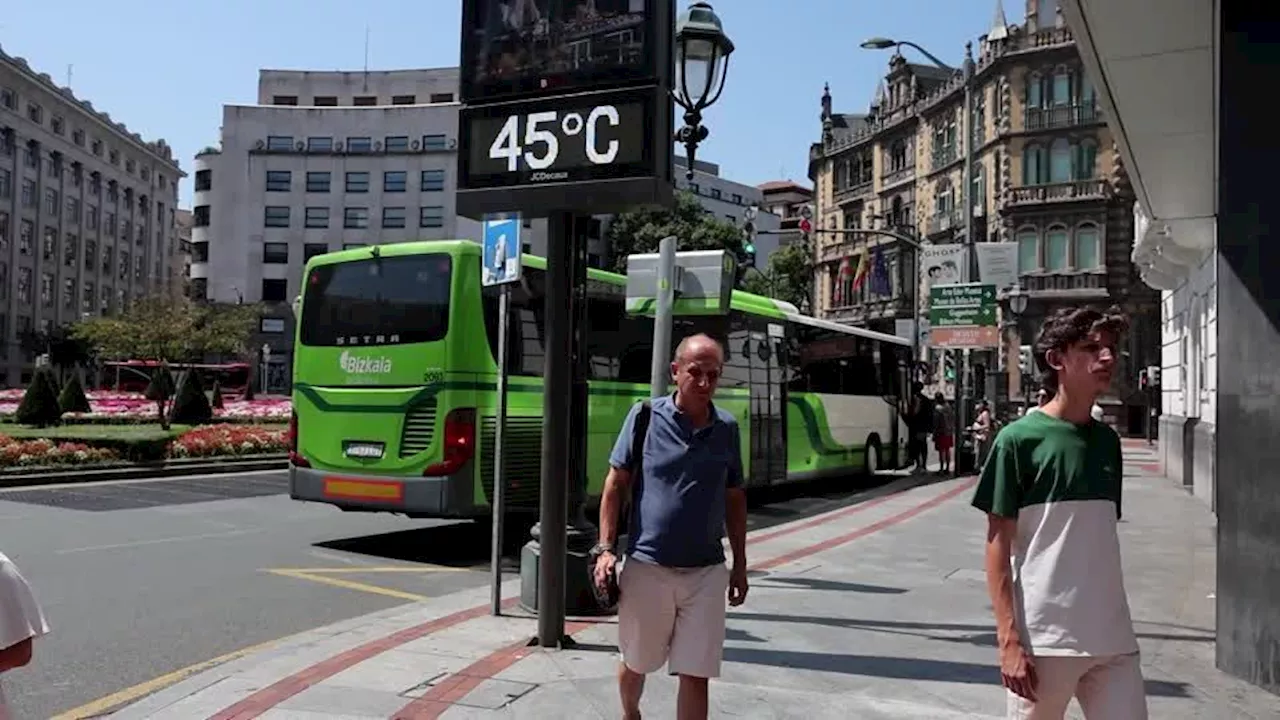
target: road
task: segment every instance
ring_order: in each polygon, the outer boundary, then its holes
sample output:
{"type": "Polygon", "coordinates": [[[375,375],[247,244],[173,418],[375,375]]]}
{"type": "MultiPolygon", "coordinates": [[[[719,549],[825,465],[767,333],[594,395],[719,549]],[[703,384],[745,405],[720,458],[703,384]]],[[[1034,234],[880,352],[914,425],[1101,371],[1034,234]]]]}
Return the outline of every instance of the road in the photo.
{"type": "MultiPolygon", "coordinates": [[[[312,628],[430,596],[488,584],[488,532],[472,522],[409,520],[391,515],[343,513],[328,506],[296,502],[287,497],[287,474],[271,472],[217,477],[160,479],[0,491],[0,548],[14,560],[33,585],[54,631],[37,643],[33,665],[6,675],[5,690],[18,718],[53,718],[74,708],[93,706],[72,718],[104,713],[110,705],[178,680],[182,669],[312,628]]],[[[753,508],[750,525],[761,527],[858,501],[869,493],[851,489],[805,488],[809,496],[775,497],[753,508]]],[[[507,572],[516,572],[515,558],[508,559],[507,572]]]]}

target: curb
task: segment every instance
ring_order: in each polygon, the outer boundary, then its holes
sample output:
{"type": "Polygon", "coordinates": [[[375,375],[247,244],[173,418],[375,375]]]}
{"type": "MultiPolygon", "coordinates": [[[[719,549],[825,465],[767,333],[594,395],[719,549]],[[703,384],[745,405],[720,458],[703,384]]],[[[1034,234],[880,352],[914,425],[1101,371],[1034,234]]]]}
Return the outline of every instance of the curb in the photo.
{"type": "Polygon", "coordinates": [[[278,470],[286,470],[290,466],[286,455],[260,455],[219,460],[177,460],[168,462],[115,466],[98,469],[85,468],[36,471],[0,475],[0,488],[13,488],[39,485],[72,484],[105,481],[139,479],[278,470]]]}

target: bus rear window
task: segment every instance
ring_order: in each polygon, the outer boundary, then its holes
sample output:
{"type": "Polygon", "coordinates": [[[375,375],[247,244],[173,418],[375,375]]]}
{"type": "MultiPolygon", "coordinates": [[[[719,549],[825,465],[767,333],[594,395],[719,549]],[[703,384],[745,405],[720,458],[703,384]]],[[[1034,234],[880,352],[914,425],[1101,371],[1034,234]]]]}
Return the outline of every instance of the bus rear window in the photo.
{"type": "Polygon", "coordinates": [[[447,334],[452,266],[451,256],[443,254],[384,257],[318,266],[311,270],[305,282],[300,333],[302,345],[319,346],[420,343],[440,340],[447,334]]]}

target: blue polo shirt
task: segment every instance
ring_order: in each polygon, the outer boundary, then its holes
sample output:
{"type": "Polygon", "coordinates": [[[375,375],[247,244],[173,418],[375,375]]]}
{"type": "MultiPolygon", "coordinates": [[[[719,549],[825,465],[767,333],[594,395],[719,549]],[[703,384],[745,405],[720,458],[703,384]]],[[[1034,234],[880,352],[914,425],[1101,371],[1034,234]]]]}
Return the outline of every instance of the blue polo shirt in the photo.
{"type": "MultiPolygon", "coordinates": [[[[649,431],[644,447],[642,469],[632,476],[632,497],[628,557],[644,562],[670,567],[705,567],[726,562],[723,545],[726,499],[726,489],[741,487],[743,480],[739,428],[735,418],[712,405],[711,423],[699,430],[675,405],[673,396],[652,399],[649,431]]],[[[638,402],[628,414],[611,454],[610,463],[614,468],[632,470],[632,442],[634,423],[641,406],[638,402]]]]}

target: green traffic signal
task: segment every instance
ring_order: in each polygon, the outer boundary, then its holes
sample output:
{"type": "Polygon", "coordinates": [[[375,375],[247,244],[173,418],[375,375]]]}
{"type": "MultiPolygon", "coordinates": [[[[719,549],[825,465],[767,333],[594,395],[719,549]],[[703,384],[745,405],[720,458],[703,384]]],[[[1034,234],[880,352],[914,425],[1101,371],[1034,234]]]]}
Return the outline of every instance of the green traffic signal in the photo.
{"type": "Polygon", "coordinates": [[[744,245],[744,250],[746,254],[753,255],[755,254],[755,247],[753,243],[748,243],[744,245]]]}

